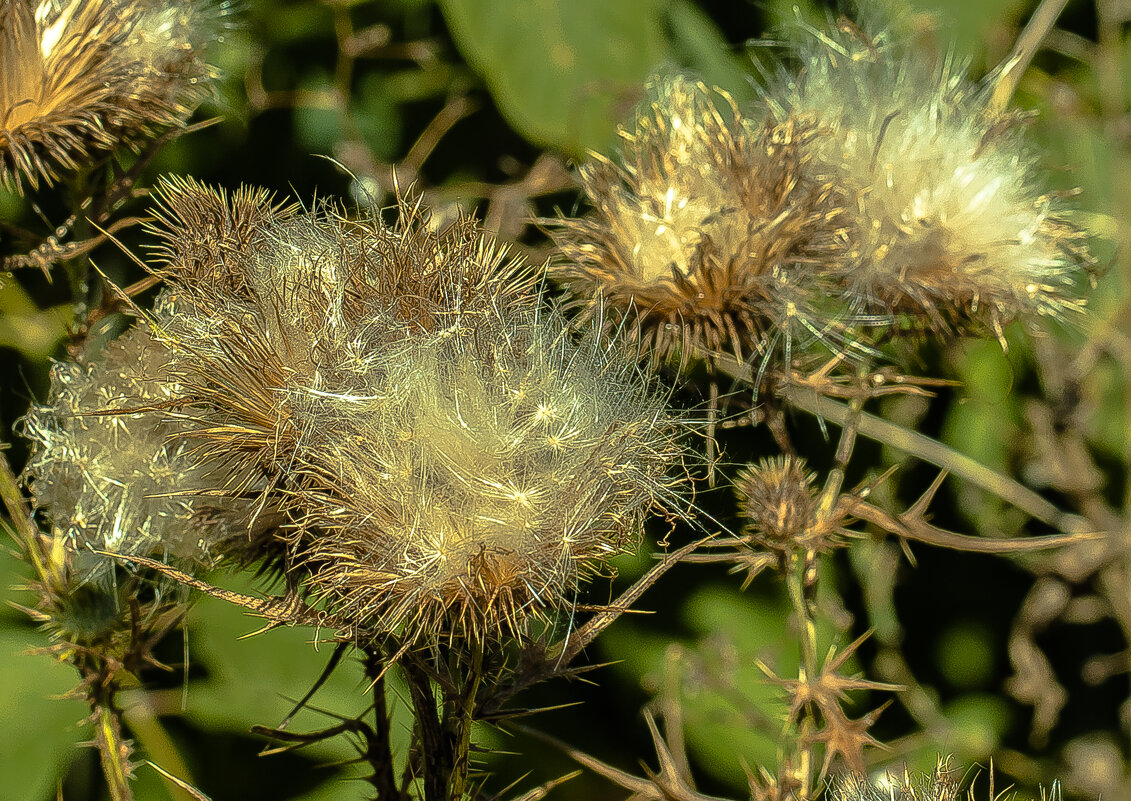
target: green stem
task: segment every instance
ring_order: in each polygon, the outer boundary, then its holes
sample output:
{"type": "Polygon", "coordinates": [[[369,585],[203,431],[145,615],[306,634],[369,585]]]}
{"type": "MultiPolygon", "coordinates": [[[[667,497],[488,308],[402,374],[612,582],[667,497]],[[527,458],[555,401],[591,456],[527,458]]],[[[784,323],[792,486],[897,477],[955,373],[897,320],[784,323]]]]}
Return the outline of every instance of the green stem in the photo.
{"type": "MultiPolygon", "coordinates": [[[[801,662],[798,672],[798,682],[800,686],[814,681],[817,673],[817,636],[812,604],[806,593],[806,573],[809,566],[807,557],[802,552],[794,552],[790,558],[786,586],[799,629],[801,650],[801,662]]],[[[812,796],[814,764],[812,737],[816,730],[816,723],[811,709],[807,706],[800,711],[797,723],[797,750],[798,762],[797,769],[800,781],[799,798],[808,801],[812,796]]]]}
{"type": "Polygon", "coordinates": [[[112,689],[103,689],[91,702],[95,720],[95,734],[94,741],[98,750],[111,801],[133,801],[134,797],[129,782],[131,771],[129,764],[129,757],[132,752],[132,747],[122,735],[120,716],[114,708],[112,702],[112,689]]]}
{"type": "MultiPolygon", "coordinates": [[[[1062,511],[1037,493],[1011,478],[944,444],[922,434],[862,411],[857,422],[858,433],[931,463],[990,492],[1039,520],[1065,533],[1086,533],[1094,530],[1085,518],[1062,511]]],[[[779,391],[780,396],[794,406],[834,424],[845,425],[852,415],[850,408],[843,403],[793,387],[787,387],[779,391]]]]}
{"type": "Polygon", "coordinates": [[[456,723],[456,746],[451,779],[449,801],[460,801],[465,795],[470,764],[470,748],[476,702],[483,675],[483,644],[477,641],[472,647],[471,672],[460,698],[460,706],[456,723]]]}

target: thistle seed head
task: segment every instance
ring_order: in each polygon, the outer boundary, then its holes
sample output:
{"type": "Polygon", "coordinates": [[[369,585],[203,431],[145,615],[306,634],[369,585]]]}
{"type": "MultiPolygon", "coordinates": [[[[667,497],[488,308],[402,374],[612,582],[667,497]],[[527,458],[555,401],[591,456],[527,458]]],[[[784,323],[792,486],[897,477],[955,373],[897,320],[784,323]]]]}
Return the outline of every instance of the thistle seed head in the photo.
{"type": "Polygon", "coordinates": [[[153,0],[5,0],[0,3],[0,183],[22,193],[25,184],[33,189],[123,146],[136,146],[155,132],[182,123],[207,93],[214,71],[202,59],[202,48],[211,36],[220,12],[205,0],[163,5],[153,0]]]}
{"type": "Polygon", "coordinates": [[[896,42],[887,30],[871,35],[847,23],[829,31],[811,31],[799,48],[800,73],[785,77],[766,96],[775,118],[807,121],[822,132],[811,140],[809,171],[835,183],[852,200],[845,218],[845,259],[814,265],[818,272],[833,279],[853,316],[874,317],[940,335],[970,328],[1001,335],[1002,325],[1019,318],[1070,316],[1082,307],[1074,287],[1085,258],[1080,233],[1061,216],[1057,202],[1038,188],[1034,158],[1021,137],[1023,115],[1013,110],[997,110],[991,103],[994,75],[979,85],[967,79],[963,65],[948,57],[935,66],[896,42]]]}
{"type": "Polygon", "coordinates": [[[343,615],[370,630],[458,631],[474,636],[522,632],[528,618],[567,607],[578,584],[610,558],[635,545],[644,513],[668,500],[667,469],[678,455],[672,426],[658,401],[644,392],[637,377],[596,341],[579,348],[571,342],[560,319],[527,310],[482,318],[468,315],[443,331],[407,338],[386,350],[381,375],[360,396],[310,394],[304,399],[302,415],[325,422],[310,426],[299,447],[299,474],[303,476],[303,555],[313,572],[312,587],[343,615]]]}
{"type": "Polygon", "coordinates": [[[497,247],[468,219],[437,233],[418,204],[401,202],[399,223],[389,226],[376,216],[353,221],[328,208],[307,212],[274,206],[264,194],[245,192],[229,197],[183,180],[162,188],[156,271],[166,279],[175,306],[152,321],[155,335],[168,348],[168,362],[193,440],[201,441],[236,474],[258,473],[289,520],[290,573],[334,611],[334,617],[359,638],[397,630],[413,636],[492,636],[521,632],[530,617],[567,607],[579,582],[633,542],[645,511],[671,499],[667,468],[678,456],[674,426],[633,367],[622,363],[599,336],[578,347],[556,314],[540,312],[531,271],[497,247]]]}
{"type": "Polygon", "coordinates": [[[783,332],[819,329],[805,318],[813,311],[793,277],[799,263],[836,260],[838,222],[843,201],[834,185],[809,179],[807,149],[817,130],[794,120],[768,124],[743,118],[732,99],[721,90],[679,76],[656,79],[649,88],[649,101],[631,129],[620,130],[621,146],[616,161],[595,155],[581,169],[581,181],[594,210],[581,220],[559,219],[554,235],[563,259],[552,270],[570,289],[574,304],[635,336],[658,361],[700,349],[732,351],[740,360],[765,352],[783,332]]]}
{"type": "Polygon", "coordinates": [[[37,508],[45,513],[53,535],[71,550],[70,570],[80,582],[107,580],[114,572],[115,561],[97,553],[108,552],[125,556],[150,556],[188,567],[209,567],[247,539],[247,521],[252,510],[246,502],[213,497],[212,493],[234,480],[220,464],[195,451],[192,441],[179,437],[186,425],[162,409],[178,394],[165,366],[167,353],[145,328],[136,328],[108,346],[101,361],[87,366],[61,362],[52,368],[52,391],[46,404],[33,406],[22,422],[23,434],[36,443],[23,476],[37,508]]]}

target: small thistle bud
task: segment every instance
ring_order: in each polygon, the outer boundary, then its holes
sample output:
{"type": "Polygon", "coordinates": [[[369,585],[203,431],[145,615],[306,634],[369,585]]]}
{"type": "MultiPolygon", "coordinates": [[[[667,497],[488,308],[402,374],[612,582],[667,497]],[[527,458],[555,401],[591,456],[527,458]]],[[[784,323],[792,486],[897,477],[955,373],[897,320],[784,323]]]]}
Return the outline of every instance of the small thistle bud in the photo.
{"type": "Polygon", "coordinates": [[[815,475],[807,470],[803,460],[790,456],[781,456],[762,460],[758,465],[748,465],[739,472],[734,483],[739,503],[740,512],[748,521],[744,531],[755,546],[780,555],[786,555],[797,550],[826,549],[829,526],[817,524],[817,495],[814,485],[815,475]]]}
{"type": "Polygon", "coordinates": [[[596,155],[581,168],[581,181],[595,210],[585,219],[560,219],[554,235],[563,257],[553,271],[570,288],[575,304],[596,317],[603,305],[610,326],[628,330],[660,363],[676,353],[685,359],[699,349],[732,351],[740,360],[766,351],[776,339],[796,331],[816,331],[806,297],[792,281],[796,263],[836,259],[836,232],[841,200],[833,185],[808,179],[806,149],[816,130],[789,120],[779,125],[744,119],[727,94],[680,76],[656,79],[649,88],[650,99],[631,130],[621,129],[621,151],[616,162],[596,155]]]}
{"type": "Polygon", "coordinates": [[[229,501],[220,504],[207,495],[231,480],[221,466],[195,453],[190,442],[173,438],[185,425],[152,408],[166,406],[177,393],[165,370],[166,351],[144,328],[136,328],[109,345],[101,361],[88,366],[62,362],[53,367],[51,395],[48,404],[33,406],[23,421],[23,434],[36,443],[24,475],[36,507],[46,512],[54,537],[65,543],[72,552],[69,568],[80,582],[101,580],[112,575],[115,562],[97,552],[156,557],[184,565],[209,566],[233,544],[247,538],[248,504],[229,501]]]}
{"type": "Polygon", "coordinates": [[[0,183],[21,192],[25,183],[35,190],[41,181],[52,183],[61,171],[70,171],[121,146],[135,146],[158,130],[182,123],[204,96],[214,71],[202,61],[201,51],[218,11],[200,0],[168,5],[149,0],[7,0],[0,4],[0,183]]]}
{"type": "Polygon", "coordinates": [[[1083,305],[1073,290],[1084,255],[1079,232],[1060,215],[1057,202],[1037,188],[1034,159],[1021,138],[1021,114],[992,106],[993,74],[982,84],[971,83],[951,58],[933,66],[896,44],[888,30],[871,35],[845,23],[835,30],[813,31],[799,47],[800,74],[785,77],[766,99],[778,119],[805,120],[823,132],[810,143],[810,180],[830,180],[854,200],[845,217],[846,259],[814,266],[814,271],[834,279],[853,316],[886,319],[915,329],[945,333],[971,326],[1002,336],[1002,327],[1014,319],[1038,316],[1066,317],[1083,305]]]}

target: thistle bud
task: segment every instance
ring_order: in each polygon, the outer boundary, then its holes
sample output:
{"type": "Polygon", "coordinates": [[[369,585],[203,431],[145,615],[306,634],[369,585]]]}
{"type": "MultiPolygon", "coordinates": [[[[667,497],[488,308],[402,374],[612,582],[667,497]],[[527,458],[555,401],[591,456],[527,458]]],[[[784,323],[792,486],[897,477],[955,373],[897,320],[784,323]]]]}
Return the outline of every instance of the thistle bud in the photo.
{"type": "Polygon", "coordinates": [[[817,521],[817,493],[814,486],[815,475],[807,469],[803,460],[790,456],[763,459],[758,465],[749,465],[739,471],[735,483],[740,512],[747,522],[744,532],[756,547],[783,556],[795,551],[811,549],[822,550],[828,545],[829,527],[817,521]]]}

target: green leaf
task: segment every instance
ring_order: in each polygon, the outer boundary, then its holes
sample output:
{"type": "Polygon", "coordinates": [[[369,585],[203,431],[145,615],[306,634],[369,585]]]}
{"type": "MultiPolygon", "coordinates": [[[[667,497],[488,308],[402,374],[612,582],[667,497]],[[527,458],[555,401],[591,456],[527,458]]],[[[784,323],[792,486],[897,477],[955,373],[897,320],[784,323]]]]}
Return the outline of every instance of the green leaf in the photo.
{"type": "MultiPolygon", "coordinates": [[[[313,645],[317,632],[303,627],[279,628],[251,637],[245,637],[263,627],[263,620],[236,606],[211,598],[202,599],[191,611],[189,622],[190,659],[203,664],[208,676],[189,685],[187,714],[199,725],[245,733],[254,725],[277,726],[313,685],[329,661],[334,648],[332,644],[313,645]]],[[[355,716],[362,713],[370,703],[367,685],[357,659],[347,655],[305,709],[288,726],[289,731],[300,732],[324,728],[338,722],[332,715],[355,716]],[[330,714],[317,713],[315,707],[330,714]]],[[[390,670],[388,699],[395,718],[392,726],[394,752],[403,755],[407,751],[411,720],[408,710],[396,699],[408,696],[396,686],[396,673],[390,670]]],[[[338,737],[312,745],[303,751],[306,755],[329,760],[357,756],[346,737],[338,737]]],[[[225,586],[233,585],[231,577],[225,577],[225,586]]]]}
{"type": "Polygon", "coordinates": [[[985,760],[999,748],[1003,737],[1010,727],[1012,720],[1012,710],[1008,701],[1000,696],[989,694],[968,694],[956,698],[945,706],[943,712],[954,727],[955,736],[949,745],[953,748],[959,757],[966,761],[985,760]]]}
{"type": "Polygon", "coordinates": [[[0,750],[0,796],[7,801],[39,801],[53,796],[56,783],[75,751],[76,743],[90,740],[91,728],[80,723],[90,714],[86,704],[77,700],[62,700],[58,698],[79,684],[79,676],[73,669],[47,656],[27,653],[30,648],[45,645],[41,636],[24,627],[4,626],[0,628],[0,728],[4,735],[4,743],[0,750]]]}
{"type": "Polygon", "coordinates": [[[614,669],[626,674],[631,681],[656,686],[664,672],[667,657],[684,658],[668,649],[673,643],[703,669],[689,671],[680,684],[687,744],[707,773],[735,788],[745,786],[744,765],[773,764],[779,747],[780,722],[786,711],[781,688],[770,683],[753,661],[762,658],[783,676],[796,675],[798,661],[795,647],[783,645],[793,640],[788,628],[790,612],[784,598],[775,600],[737,594],[727,586],[707,586],[694,593],[684,605],[686,622],[697,635],[681,642],[666,632],[649,631],[632,618],[622,619],[599,639],[604,658],[619,661],[614,669]],[[719,648],[706,643],[725,643],[726,666],[719,648]],[[765,726],[751,725],[752,717],[771,724],[765,726]],[[703,676],[725,677],[716,682],[697,678],[703,676]]]}
{"type": "Polygon", "coordinates": [[[444,0],[441,6],[454,39],[470,65],[481,74],[504,116],[515,129],[536,143],[579,156],[589,149],[607,149],[613,140],[617,121],[624,120],[641,96],[646,76],[669,57],[658,0],[444,0]]]}
{"type": "Polygon", "coordinates": [[[375,75],[366,75],[350,100],[350,119],[375,157],[379,159],[393,159],[400,149],[401,120],[399,109],[388,91],[386,79],[375,75]]]}
{"type": "Polygon", "coordinates": [[[757,94],[751,81],[751,70],[749,62],[737,57],[709,16],[691,0],[672,0],[667,10],[666,19],[673,47],[679,56],[679,60],[694,70],[708,83],[726,90],[743,109],[756,102],[757,94]]]}
{"type": "MultiPolygon", "coordinates": [[[[329,102],[299,104],[294,107],[293,120],[296,141],[311,152],[327,154],[333,152],[333,145],[342,139],[342,112],[331,107],[329,102]]],[[[323,72],[304,76],[300,89],[326,101],[335,96],[331,77],[323,72]]]]}
{"type": "Polygon", "coordinates": [[[70,303],[40,310],[27,293],[14,281],[0,284],[0,345],[17,349],[31,360],[43,360],[49,356],[65,334],[73,313],[70,303]]]}

